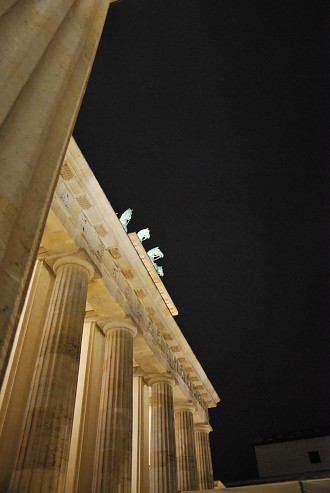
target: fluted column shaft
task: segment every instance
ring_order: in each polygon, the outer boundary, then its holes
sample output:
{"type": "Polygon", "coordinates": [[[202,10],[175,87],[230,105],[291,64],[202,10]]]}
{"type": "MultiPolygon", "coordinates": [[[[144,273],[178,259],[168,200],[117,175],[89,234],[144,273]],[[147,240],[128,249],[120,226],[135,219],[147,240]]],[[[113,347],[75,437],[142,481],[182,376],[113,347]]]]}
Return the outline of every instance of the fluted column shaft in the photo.
{"type": "Polygon", "coordinates": [[[91,69],[109,5],[109,0],[31,0],[21,1],[5,0],[0,7],[0,244],[0,283],[2,290],[0,305],[0,386],[3,380],[18,321],[43,229],[66,148],[70,138],[91,69]]]}
{"type": "Polygon", "coordinates": [[[194,434],[193,412],[194,407],[188,404],[184,406],[175,407],[175,427],[176,445],[177,465],[178,487],[180,491],[194,491],[199,489],[199,484],[197,471],[196,452],[194,434]]]}
{"type": "Polygon", "coordinates": [[[104,366],[102,385],[96,453],[94,467],[93,493],[131,493],[133,404],[133,338],[136,333],[135,327],[129,322],[114,321],[105,325],[103,329],[106,335],[106,340],[104,366]]]}
{"type": "Polygon", "coordinates": [[[74,257],[65,257],[55,261],[54,268],[56,278],[49,306],[41,348],[36,364],[23,435],[17,466],[12,476],[10,491],[17,492],[42,493],[46,491],[59,492],[63,490],[68,459],[73,419],[82,335],[88,283],[93,274],[93,268],[87,261],[74,257]]]}
{"type": "Polygon", "coordinates": [[[152,391],[151,404],[151,432],[150,455],[150,493],[177,493],[176,449],[175,442],[174,412],[173,401],[173,380],[167,377],[153,377],[149,382],[152,391]]]}
{"type": "Polygon", "coordinates": [[[213,469],[209,437],[209,432],[213,430],[210,425],[206,424],[195,425],[195,439],[196,447],[197,465],[199,477],[199,485],[200,489],[214,489],[213,469]]]}
{"type": "Polygon", "coordinates": [[[142,370],[137,366],[133,372],[133,429],[132,452],[132,493],[149,493],[149,386],[145,383],[142,370]]]}

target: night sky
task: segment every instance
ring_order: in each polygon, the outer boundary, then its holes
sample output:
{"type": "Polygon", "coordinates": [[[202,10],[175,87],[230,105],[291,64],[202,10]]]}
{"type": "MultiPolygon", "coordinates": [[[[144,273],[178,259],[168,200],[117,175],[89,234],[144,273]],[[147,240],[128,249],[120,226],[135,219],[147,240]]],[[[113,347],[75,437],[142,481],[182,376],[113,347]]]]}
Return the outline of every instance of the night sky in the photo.
{"type": "Polygon", "coordinates": [[[218,408],[209,412],[214,431],[211,435],[215,478],[226,482],[258,477],[251,440],[275,433],[330,425],[329,234],[329,100],[330,2],[314,0],[125,0],[111,7],[88,87],[74,133],[75,138],[116,212],[121,213],[130,206],[134,211],[128,232],[150,227],[152,238],[144,243],[146,250],[158,245],[166,256],[159,262],[165,269],[164,283],[179,311],[177,322],[221,398],[218,408]]]}

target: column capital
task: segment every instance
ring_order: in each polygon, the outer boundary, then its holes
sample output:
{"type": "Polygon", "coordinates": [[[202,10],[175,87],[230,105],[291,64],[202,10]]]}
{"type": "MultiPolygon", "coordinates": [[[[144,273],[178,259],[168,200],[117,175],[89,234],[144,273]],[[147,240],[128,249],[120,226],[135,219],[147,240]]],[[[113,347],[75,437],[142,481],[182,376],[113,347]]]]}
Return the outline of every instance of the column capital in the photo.
{"type": "Polygon", "coordinates": [[[132,335],[134,338],[137,333],[137,329],[130,317],[125,317],[121,318],[119,317],[117,318],[113,318],[106,320],[102,328],[103,333],[104,333],[106,337],[113,329],[123,329],[129,331],[132,335]]]}
{"type": "Polygon", "coordinates": [[[173,377],[168,374],[159,374],[157,375],[153,375],[146,379],[148,386],[151,386],[155,384],[162,383],[167,383],[171,385],[173,388],[176,384],[176,382],[173,377]]]}
{"type": "Polygon", "coordinates": [[[213,431],[213,429],[209,423],[197,423],[199,424],[195,424],[194,428],[196,432],[204,432],[209,433],[213,431]]]}
{"type": "Polygon", "coordinates": [[[135,367],[133,367],[133,377],[144,377],[144,373],[141,367],[139,366],[135,367]]]}
{"type": "Polygon", "coordinates": [[[195,406],[190,402],[175,402],[174,405],[174,412],[176,413],[182,411],[189,411],[192,413],[196,411],[195,406]]]}
{"type": "Polygon", "coordinates": [[[59,268],[65,265],[78,265],[76,266],[84,267],[87,271],[89,280],[93,279],[94,273],[94,269],[90,262],[77,256],[73,255],[67,255],[69,256],[64,256],[57,259],[54,264],[53,266],[53,270],[56,274],[59,268]]]}

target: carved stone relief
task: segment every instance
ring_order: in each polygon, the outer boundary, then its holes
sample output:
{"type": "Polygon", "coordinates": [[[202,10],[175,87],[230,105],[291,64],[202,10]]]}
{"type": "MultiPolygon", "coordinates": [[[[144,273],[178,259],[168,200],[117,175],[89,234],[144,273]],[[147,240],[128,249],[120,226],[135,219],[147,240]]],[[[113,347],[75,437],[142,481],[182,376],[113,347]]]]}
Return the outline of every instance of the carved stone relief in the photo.
{"type": "Polygon", "coordinates": [[[86,194],[80,195],[82,196],[77,197],[77,200],[81,207],[86,210],[92,207],[92,205],[86,194]]]}
{"type": "Polygon", "coordinates": [[[67,189],[63,183],[60,183],[58,187],[58,195],[60,199],[64,205],[67,210],[69,210],[73,203],[74,202],[74,198],[67,189]]]}
{"type": "Polygon", "coordinates": [[[145,313],[144,308],[138,299],[137,301],[136,299],[136,310],[137,318],[144,321],[144,315],[145,313]]]}
{"type": "Polygon", "coordinates": [[[143,299],[145,296],[146,295],[143,289],[138,289],[135,291],[138,298],[143,299]]]}
{"type": "Polygon", "coordinates": [[[116,282],[118,283],[119,276],[119,272],[117,267],[113,266],[111,270],[111,275],[116,282]]]}
{"type": "Polygon", "coordinates": [[[130,280],[134,278],[134,275],[131,269],[127,268],[126,269],[122,269],[123,274],[126,278],[126,279],[130,280]]]}
{"type": "Polygon", "coordinates": [[[107,232],[104,227],[103,224],[97,224],[96,226],[95,224],[95,229],[98,234],[102,237],[103,237],[107,235],[107,232]]]}
{"type": "Polygon", "coordinates": [[[61,173],[60,173],[64,180],[68,181],[71,180],[74,176],[74,174],[70,166],[67,161],[64,161],[64,162],[62,166],[61,173]]]}
{"type": "Polygon", "coordinates": [[[113,258],[116,259],[120,259],[121,257],[121,255],[118,249],[119,248],[114,247],[110,247],[112,248],[109,248],[109,251],[113,258]]]}

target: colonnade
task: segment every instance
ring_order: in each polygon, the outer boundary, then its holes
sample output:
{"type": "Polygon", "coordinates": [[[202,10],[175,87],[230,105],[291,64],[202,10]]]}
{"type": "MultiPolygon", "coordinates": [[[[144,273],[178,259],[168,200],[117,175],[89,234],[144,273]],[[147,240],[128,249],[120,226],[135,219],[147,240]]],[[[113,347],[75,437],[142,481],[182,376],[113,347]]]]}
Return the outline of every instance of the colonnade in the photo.
{"type": "MultiPolygon", "coordinates": [[[[61,0],[23,1],[5,0],[0,7],[0,161],[0,281],[2,288],[0,304],[0,436],[3,440],[0,452],[0,490],[15,492],[66,492],[79,491],[79,480],[75,478],[68,484],[75,410],[77,406],[77,387],[88,281],[93,278],[94,266],[85,255],[63,256],[51,263],[55,279],[48,273],[37,271],[47,289],[36,286],[31,291],[40,298],[25,310],[26,326],[15,336],[30,278],[59,173],[88,79],[111,0],[61,0]],[[27,374],[25,368],[33,369],[27,374]]],[[[90,394],[99,398],[99,413],[96,426],[85,426],[84,434],[95,432],[95,458],[90,458],[92,473],[91,489],[95,492],[102,491],[131,492],[131,469],[133,406],[132,402],[133,340],[136,330],[132,321],[122,318],[102,323],[102,381],[98,395],[96,381],[90,394]]],[[[211,483],[211,471],[208,436],[205,431],[196,431],[193,439],[192,410],[175,407],[173,401],[173,379],[158,376],[147,379],[151,392],[150,492],[170,492],[185,488],[192,489],[211,483]]],[[[76,463],[81,460],[76,449],[76,463]]]]}
{"type": "MultiPolygon", "coordinates": [[[[176,384],[175,379],[167,373],[154,375],[144,375],[142,371],[133,372],[133,341],[138,329],[129,317],[117,317],[100,322],[103,344],[102,377],[98,398],[93,455],[90,459],[91,492],[96,493],[106,492],[131,493],[175,493],[183,491],[213,488],[212,468],[208,433],[211,429],[208,424],[194,424],[195,407],[187,401],[174,402],[173,389],[176,384]],[[135,421],[135,435],[142,435],[132,447],[132,429],[135,421]],[[150,411],[150,431],[148,424],[143,431],[144,415],[148,416],[150,411]],[[133,409],[133,379],[139,379],[134,391],[136,401],[133,409]],[[135,457],[132,472],[132,450],[135,457]]],[[[85,254],[62,256],[51,263],[55,278],[51,289],[46,316],[40,335],[41,340],[32,378],[25,381],[30,385],[29,395],[26,399],[21,432],[17,434],[17,448],[15,458],[10,465],[6,464],[8,479],[0,484],[4,491],[41,493],[45,491],[62,492],[73,491],[72,485],[68,491],[68,467],[76,398],[80,353],[83,332],[86,300],[88,285],[94,274],[94,267],[85,254]]],[[[8,416],[9,426],[17,427],[22,423],[15,423],[13,416],[8,416]]],[[[74,491],[84,491],[77,486],[74,491]]],[[[69,480],[70,484],[80,482],[69,480]]]]}
{"type": "Polygon", "coordinates": [[[88,283],[94,272],[92,265],[79,257],[69,256],[58,259],[53,266],[56,277],[50,301],[39,354],[36,362],[29,400],[27,407],[24,426],[17,463],[11,479],[10,491],[63,491],[68,460],[79,366],[80,349],[82,336],[88,283]]]}

